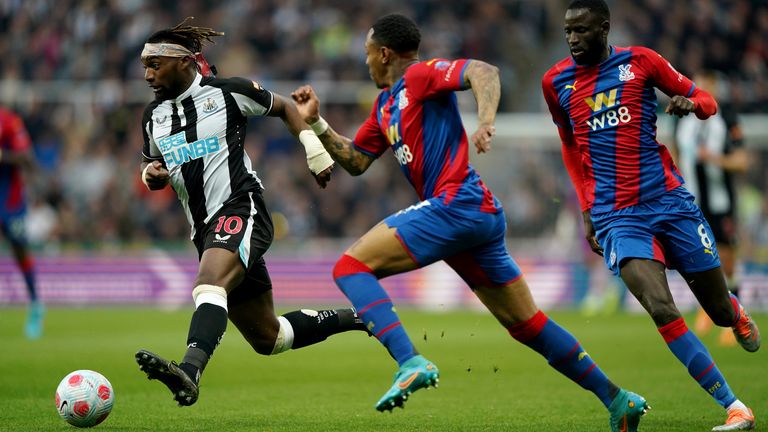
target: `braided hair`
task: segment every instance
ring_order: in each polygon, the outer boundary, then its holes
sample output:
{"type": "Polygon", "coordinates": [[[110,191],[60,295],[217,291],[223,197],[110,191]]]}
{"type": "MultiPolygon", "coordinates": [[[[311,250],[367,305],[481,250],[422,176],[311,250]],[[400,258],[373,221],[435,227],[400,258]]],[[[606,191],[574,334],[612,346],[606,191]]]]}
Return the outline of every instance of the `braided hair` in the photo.
{"type": "Polygon", "coordinates": [[[175,43],[185,47],[194,53],[199,53],[204,45],[216,43],[211,38],[217,36],[224,36],[223,32],[216,31],[211,28],[191,26],[187,23],[195,18],[193,17],[187,17],[173,28],[163,29],[154,33],[147,39],[146,43],[168,42],[175,43]]]}

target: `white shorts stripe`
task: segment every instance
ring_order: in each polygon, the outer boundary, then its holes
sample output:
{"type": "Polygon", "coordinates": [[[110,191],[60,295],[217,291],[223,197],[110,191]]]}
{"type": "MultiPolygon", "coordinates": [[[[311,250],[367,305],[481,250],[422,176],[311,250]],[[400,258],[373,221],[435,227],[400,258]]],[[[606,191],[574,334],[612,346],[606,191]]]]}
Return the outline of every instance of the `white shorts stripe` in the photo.
{"type": "Polygon", "coordinates": [[[247,222],[244,235],[239,247],[240,257],[246,268],[248,267],[249,263],[251,248],[251,238],[253,230],[253,223],[254,225],[253,217],[257,212],[253,199],[253,194],[252,192],[248,194],[251,206],[250,215],[247,222]]]}

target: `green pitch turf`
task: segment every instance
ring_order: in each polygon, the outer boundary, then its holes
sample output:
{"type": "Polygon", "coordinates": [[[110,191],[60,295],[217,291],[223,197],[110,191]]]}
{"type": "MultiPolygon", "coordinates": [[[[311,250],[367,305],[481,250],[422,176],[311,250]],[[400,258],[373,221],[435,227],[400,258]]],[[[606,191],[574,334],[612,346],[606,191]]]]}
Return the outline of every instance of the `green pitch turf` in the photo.
{"type": "MultiPolygon", "coordinates": [[[[183,354],[190,311],[169,312],[143,309],[49,309],[43,339],[28,342],[22,335],[25,310],[18,308],[0,309],[0,431],[68,431],[75,430],[59,418],[54,406],[55,386],[69,371],[91,368],[102,373],[113,383],[116,400],[111,416],[96,429],[104,431],[523,431],[608,431],[607,413],[598,400],[551,369],[541,357],[510,338],[488,314],[472,312],[428,313],[404,310],[401,318],[423,354],[440,366],[440,388],[416,392],[402,409],[391,414],[375,412],[374,403],[389,387],[396,365],[375,340],[360,333],[338,334],[322,344],[268,358],[254,353],[232,325],[203,377],[200,400],[193,407],[177,408],[169,391],[156,381],[148,381],[135,365],[133,353],[142,347],[176,360],[183,354]]],[[[589,353],[615,382],[645,396],[653,408],[641,423],[641,431],[706,431],[725,420],[725,413],[696,384],[668,350],[646,315],[621,315],[588,319],[574,313],[558,312],[551,316],[575,334],[589,353]]],[[[720,348],[714,334],[703,338],[737,395],[755,410],[760,431],[768,421],[768,347],[752,355],[738,348],[720,348]]],[[[768,330],[768,315],[756,315],[757,322],[768,330]]]]}

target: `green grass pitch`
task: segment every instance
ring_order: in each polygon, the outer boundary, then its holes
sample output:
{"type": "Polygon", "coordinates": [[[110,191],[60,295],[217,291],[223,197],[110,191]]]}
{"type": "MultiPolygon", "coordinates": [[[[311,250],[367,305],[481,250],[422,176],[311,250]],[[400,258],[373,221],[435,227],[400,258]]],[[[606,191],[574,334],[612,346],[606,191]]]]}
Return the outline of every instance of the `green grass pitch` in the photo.
{"type": "MultiPolygon", "coordinates": [[[[111,416],[96,429],[104,431],[470,431],[608,431],[607,413],[597,399],[552,370],[540,356],[513,340],[487,313],[471,312],[432,313],[404,310],[400,316],[422,353],[437,364],[441,371],[440,388],[416,392],[402,409],[391,414],[375,412],[374,404],[390,384],[396,365],[376,341],[358,332],[337,335],[322,344],[268,358],[254,353],[232,325],[203,376],[200,400],[193,407],[177,408],[169,391],[156,381],[148,381],[134,363],[133,352],[142,347],[176,360],[183,354],[190,311],[169,312],[147,309],[49,309],[43,339],[28,342],[22,334],[25,309],[3,308],[0,312],[0,431],[68,431],[75,430],[58,417],[54,404],[54,392],[59,381],[71,370],[92,369],[102,373],[113,383],[116,400],[111,416]]],[[[616,383],[644,395],[653,408],[641,423],[641,431],[707,431],[724,421],[725,413],[693,381],[664,344],[647,315],[632,315],[586,318],[575,313],[555,312],[551,316],[574,333],[589,353],[616,383]]],[[[716,332],[703,338],[737,395],[755,410],[760,431],[768,418],[768,348],[751,355],[738,348],[720,348],[716,332]]],[[[767,329],[768,315],[754,316],[767,329]]]]}

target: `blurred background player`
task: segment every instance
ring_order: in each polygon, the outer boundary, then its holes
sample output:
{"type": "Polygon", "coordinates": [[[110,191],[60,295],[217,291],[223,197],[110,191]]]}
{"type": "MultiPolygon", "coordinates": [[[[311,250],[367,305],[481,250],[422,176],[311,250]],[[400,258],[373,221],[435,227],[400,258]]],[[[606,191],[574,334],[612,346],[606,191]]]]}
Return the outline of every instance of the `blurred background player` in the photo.
{"type": "Polygon", "coordinates": [[[390,298],[379,282],[384,277],[414,270],[442,260],[455,270],[513,337],[543,355],[554,368],[584,388],[593,392],[609,411],[612,430],[636,430],[640,417],[647,409],[646,401],[640,396],[619,388],[610,381],[573,336],[537,308],[521,271],[508,253],[505,244],[506,220],[501,205],[469,163],[469,141],[480,154],[490,151],[500,92],[498,68],[478,60],[419,60],[420,31],[412,20],[402,15],[392,14],[379,18],[369,31],[365,42],[366,60],[372,80],[381,91],[368,119],[360,128],[354,140],[338,134],[320,115],[318,98],[311,86],[303,86],[292,93],[301,114],[312,127],[334,159],[353,176],[362,175],[389,147],[422,201],[391,215],[364,234],[336,263],[333,274],[339,287],[354,305],[363,321],[400,367],[392,385],[375,406],[380,412],[402,406],[412,392],[437,384],[439,369],[418,352],[406,332],[390,298]],[[459,113],[455,91],[471,89],[477,103],[479,128],[468,141],[459,113]]]}
{"type": "Polygon", "coordinates": [[[200,260],[193,296],[196,308],[190,323],[186,352],[180,365],[145,350],[136,352],[136,360],[149,379],[158,379],[170,389],[180,406],[193,405],[198,397],[200,376],[224,334],[229,317],[257,353],[271,355],[317,343],[338,332],[365,329],[351,309],[317,311],[305,309],[275,317],[270,277],[263,257],[273,240],[273,224],[262,197],[262,186],[243,147],[247,116],[273,116],[282,119],[288,130],[304,144],[309,168],[320,186],[325,187],[330,178],[333,162],[315,135],[302,120],[291,100],[266,90],[255,82],[241,78],[218,79],[201,54],[203,44],[222,34],[209,28],[189,26],[188,19],[174,27],[158,31],[148,38],[141,55],[146,80],[157,98],[147,106],[141,125],[144,136],[141,178],[150,190],[160,190],[170,183],[178,195],[192,228],[192,239],[198,251],[200,260]]]}
{"type": "Polygon", "coordinates": [[[754,428],[755,420],[751,410],[734,395],[705,346],[687,327],[671,296],[664,265],[679,271],[702,306],[719,326],[732,327],[740,343],[747,351],[754,352],[761,346],[758,329],[737,299],[729,295],[711,232],[704,217],[687,191],[666,147],[655,140],[656,105],[655,86],[671,97],[665,113],[682,116],[692,113],[704,120],[716,112],[717,104],[710,94],[697,87],[657,53],[645,47],[620,47],[608,45],[607,39],[610,28],[610,13],[604,0],[572,0],[565,13],[565,36],[571,54],[546,72],[542,81],[543,93],[562,140],[563,159],[581,202],[586,239],[595,253],[603,255],[609,268],[621,277],[633,294],[650,315],[669,348],[703,389],[728,411],[726,423],[712,430],[744,430],[754,428]]]}
{"type": "MultiPolygon", "coordinates": [[[[730,105],[719,103],[717,112],[706,120],[701,120],[693,116],[685,116],[676,123],[675,141],[676,161],[686,181],[685,187],[693,194],[712,230],[729,291],[738,297],[739,285],[736,273],[738,226],[736,189],[733,176],[746,173],[749,167],[749,155],[743,144],[743,134],[736,114],[730,105]]],[[[693,79],[698,87],[709,92],[718,100],[721,94],[718,75],[712,70],[704,70],[694,75],[693,79]]],[[[714,324],[703,309],[699,309],[694,327],[699,334],[707,334],[714,324]]],[[[736,341],[732,333],[726,329],[721,329],[720,344],[730,346],[735,345],[736,341]]]]}
{"type": "Polygon", "coordinates": [[[34,263],[27,244],[25,221],[27,210],[23,178],[23,172],[31,170],[36,166],[28,133],[20,116],[0,106],[0,231],[9,241],[11,250],[24,279],[30,303],[25,328],[25,335],[32,340],[42,336],[44,309],[36,290],[34,263]]]}

